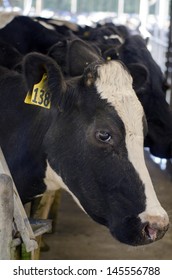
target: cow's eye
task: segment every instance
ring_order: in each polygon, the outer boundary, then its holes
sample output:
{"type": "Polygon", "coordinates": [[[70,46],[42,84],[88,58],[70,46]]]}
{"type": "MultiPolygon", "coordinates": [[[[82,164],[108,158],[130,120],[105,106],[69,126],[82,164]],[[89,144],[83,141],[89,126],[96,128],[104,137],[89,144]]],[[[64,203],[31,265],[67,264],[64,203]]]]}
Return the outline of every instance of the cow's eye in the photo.
{"type": "Polygon", "coordinates": [[[100,140],[99,141],[108,143],[111,139],[112,137],[109,132],[105,131],[97,131],[96,134],[96,139],[100,140]]]}

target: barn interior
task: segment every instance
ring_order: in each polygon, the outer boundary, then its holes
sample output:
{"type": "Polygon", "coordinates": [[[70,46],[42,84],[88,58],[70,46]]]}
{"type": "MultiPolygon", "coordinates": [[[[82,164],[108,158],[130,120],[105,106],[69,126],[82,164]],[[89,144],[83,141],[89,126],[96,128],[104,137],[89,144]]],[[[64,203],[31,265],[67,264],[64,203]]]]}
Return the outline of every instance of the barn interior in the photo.
{"type": "MultiPolygon", "coordinates": [[[[96,223],[80,209],[69,194],[63,191],[61,191],[58,212],[54,222],[53,233],[44,233],[39,258],[42,260],[136,260],[172,260],[172,159],[156,158],[151,155],[148,149],[145,149],[145,160],[156,192],[159,200],[169,215],[170,222],[170,226],[168,231],[162,239],[152,244],[145,246],[132,247],[121,243],[114,239],[107,228],[96,223]]],[[[169,89],[166,94],[166,98],[172,109],[172,14],[172,0],[141,0],[129,1],[125,0],[103,1],[98,1],[104,3],[110,2],[102,6],[97,5],[97,1],[86,1],[86,5],[82,4],[81,1],[53,1],[52,2],[40,0],[34,1],[11,0],[11,1],[0,0],[0,18],[2,13],[14,12],[16,14],[21,14],[31,16],[54,17],[73,22],[76,18],[80,24],[83,24],[83,19],[89,7],[93,10],[99,9],[96,14],[91,15],[94,19],[97,16],[98,21],[103,22],[107,16],[102,7],[107,11],[112,11],[112,7],[114,7],[115,17],[121,18],[121,23],[127,20],[130,28],[134,29],[140,21],[144,37],[149,37],[149,47],[152,55],[161,68],[162,71],[166,76],[171,87],[169,89]],[[149,23],[145,21],[148,17],[150,19],[149,23]],[[83,12],[76,16],[79,10],[83,12]],[[68,2],[67,7],[63,5],[68,2]],[[150,37],[150,30],[152,32],[150,37]]],[[[109,12],[108,17],[112,19],[114,14],[109,12]]],[[[88,21],[92,21],[91,16],[88,21]]]]}

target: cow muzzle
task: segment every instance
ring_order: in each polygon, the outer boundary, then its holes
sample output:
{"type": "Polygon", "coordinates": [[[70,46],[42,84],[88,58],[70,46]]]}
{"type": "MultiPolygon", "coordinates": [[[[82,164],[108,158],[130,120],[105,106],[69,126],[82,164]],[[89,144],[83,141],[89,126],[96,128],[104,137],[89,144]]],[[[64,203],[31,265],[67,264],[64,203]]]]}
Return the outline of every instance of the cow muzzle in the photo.
{"type": "Polygon", "coordinates": [[[147,215],[147,217],[144,217],[144,220],[148,220],[147,221],[143,223],[142,233],[143,239],[144,241],[145,239],[145,244],[153,242],[162,238],[168,229],[169,227],[169,219],[167,214],[165,214],[162,216],[158,215],[152,216],[147,215]]]}
{"type": "Polygon", "coordinates": [[[134,246],[146,245],[154,242],[162,238],[168,229],[169,227],[169,220],[168,216],[165,211],[162,215],[156,214],[158,215],[147,215],[147,213],[143,211],[140,215],[136,216],[128,216],[121,220],[122,224],[119,220],[118,223],[114,225],[113,223],[110,227],[109,226],[112,235],[118,240],[123,243],[125,243],[129,245],[134,246]]]}

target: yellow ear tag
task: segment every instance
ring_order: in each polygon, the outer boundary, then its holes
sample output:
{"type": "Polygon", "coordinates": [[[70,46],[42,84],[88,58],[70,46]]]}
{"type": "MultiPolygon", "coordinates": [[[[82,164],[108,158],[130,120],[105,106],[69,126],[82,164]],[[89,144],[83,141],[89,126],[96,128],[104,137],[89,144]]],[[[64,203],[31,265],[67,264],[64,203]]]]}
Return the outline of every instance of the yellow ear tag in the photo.
{"type": "Polygon", "coordinates": [[[33,88],[32,92],[28,92],[26,97],[24,101],[25,103],[34,105],[43,107],[47,109],[50,109],[51,105],[51,99],[50,101],[51,96],[47,89],[47,75],[45,72],[40,82],[34,85],[33,88]]]}
{"type": "Polygon", "coordinates": [[[106,58],[107,61],[110,61],[111,59],[110,55],[109,57],[108,55],[106,58]]]}

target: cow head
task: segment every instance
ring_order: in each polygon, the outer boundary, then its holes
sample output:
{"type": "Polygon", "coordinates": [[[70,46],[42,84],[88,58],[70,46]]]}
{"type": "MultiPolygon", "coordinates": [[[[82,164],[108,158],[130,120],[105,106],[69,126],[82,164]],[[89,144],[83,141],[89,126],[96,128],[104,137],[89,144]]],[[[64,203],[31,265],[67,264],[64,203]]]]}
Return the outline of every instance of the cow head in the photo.
{"type": "Polygon", "coordinates": [[[48,55],[54,59],[60,66],[64,75],[66,76],[73,77],[83,74],[85,67],[92,62],[96,61],[101,59],[101,53],[100,49],[93,45],[92,46],[79,39],[75,39],[73,40],[64,40],[60,41],[52,46],[48,51],[48,55]]]}
{"type": "Polygon", "coordinates": [[[91,63],[80,77],[65,80],[58,66],[49,58],[39,54],[30,54],[24,59],[26,80],[29,87],[35,82],[35,76],[39,79],[43,72],[47,71],[48,86],[52,96],[56,96],[53,100],[50,110],[52,117],[48,130],[43,140],[44,151],[46,155],[47,165],[44,181],[47,188],[60,186],[68,190],[82,207],[95,221],[108,227],[112,235],[120,241],[132,245],[140,245],[150,243],[161,238],[167,230],[169,221],[166,212],[161,206],[155,194],[151,180],[144,162],[143,145],[143,135],[145,124],[143,109],[132,87],[132,78],[120,62],[113,61],[107,62],[99,61],[91,63]],[[59,108],[59,94],[60,98],[60,111],[59,108]]]}

